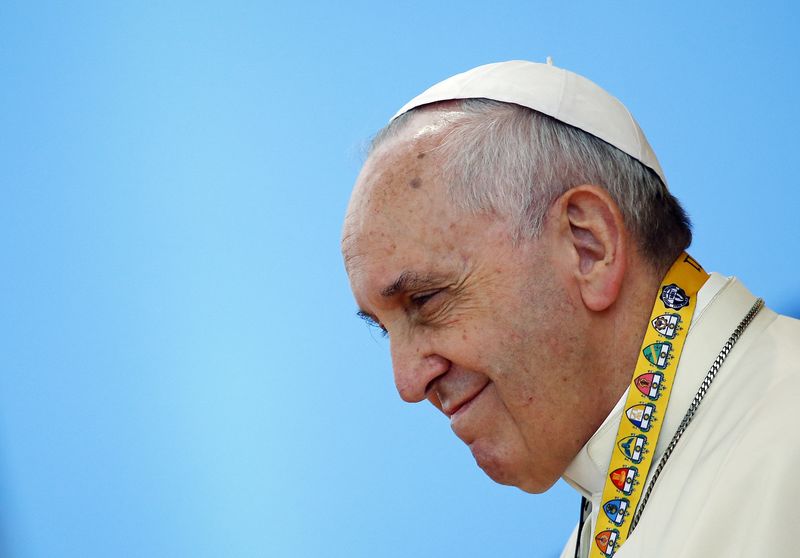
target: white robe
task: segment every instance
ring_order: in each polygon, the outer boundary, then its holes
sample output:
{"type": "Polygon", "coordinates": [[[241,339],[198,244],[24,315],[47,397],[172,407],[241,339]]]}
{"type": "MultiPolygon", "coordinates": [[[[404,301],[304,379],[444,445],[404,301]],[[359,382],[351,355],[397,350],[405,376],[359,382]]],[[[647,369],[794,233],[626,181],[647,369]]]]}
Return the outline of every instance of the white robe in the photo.
{"type": "MultiPolygon", "coordinates": [[[[800,545],[796,544],[800,522],[796,510],[800,498],[800,322],[763,308],[736,344],[714,380],[695,417],[664,468],[633,535],[614,553],[615,558],[665,558],[762,556],[777,557],[800,556],[800,545]]],[[[689,330],[651,468],[651,475],[720,349],[756,299],[740,282],[714,274],[698,294],[698,305],[689,330]]],[[[563,478],[592,503],[591,519],[583,526],[581,556],[588,554],[601,504],[602,493],[626,394],[566,470],[563,478]]],[[[562,558],[573,558],[577,527],[561,553],[562,558]]]]}

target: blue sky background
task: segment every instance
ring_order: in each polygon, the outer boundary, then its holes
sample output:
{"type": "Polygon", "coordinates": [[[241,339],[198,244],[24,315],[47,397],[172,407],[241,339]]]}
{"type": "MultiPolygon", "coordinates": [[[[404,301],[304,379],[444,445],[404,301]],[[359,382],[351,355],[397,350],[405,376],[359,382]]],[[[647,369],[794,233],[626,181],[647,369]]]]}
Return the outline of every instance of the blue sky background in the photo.
{"type": "Polygon", "coordinates": [[[0,465],[0,555],[17,558],[82,557],[301,557],[556,556],[577,515],[577,496],[561,483],[544,496],[530,496],[487,480],[437,411],[400,402],[392,383],[387,343],[356,319],[338,248],[341,221],[365,141],[408,99],[438,80],[482,63],[521,58],[554,63],[585,75],[618,96],[635,114],[658,154],[674,193],[684,202],[696,225],[693,255],[709,269],[736,275],[777,310],[800,315],[797,246],[800,235],[797,166],[799,13],[796,3],[644,2],[304,2],[5,2],[0,5],[0,465]]]}

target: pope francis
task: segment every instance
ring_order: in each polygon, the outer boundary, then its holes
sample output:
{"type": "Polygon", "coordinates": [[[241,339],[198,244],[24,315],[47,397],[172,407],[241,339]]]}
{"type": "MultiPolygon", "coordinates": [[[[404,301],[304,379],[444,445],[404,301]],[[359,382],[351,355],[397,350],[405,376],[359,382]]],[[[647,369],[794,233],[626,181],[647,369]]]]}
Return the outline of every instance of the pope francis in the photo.
{"type": "Polygon", "coordinates": [[[550,64],[513,61],[481,66],[438,83],[406,104],[376,137],[352,194],[343,229],[342,252],[360,315],[389,336],[395,381],[400,397],[409,402],[429,401],[449,417],[453,432],[468,445],[478,465],[494,480],[534,493],[544,492],[561,476],[581,495],[580,519],[561,557],[620,557],[793,556],[794,503],[800,498],[800,439],[794,432],[794,405],[800,404],[800,367],[792,347],[800,342],[800,322],[774,313],[734,278],[708,272],[686,252],[693,236],[681,204],[669,193],[664,173],[640,127],[619,101],[587,79],[550,64]]]}

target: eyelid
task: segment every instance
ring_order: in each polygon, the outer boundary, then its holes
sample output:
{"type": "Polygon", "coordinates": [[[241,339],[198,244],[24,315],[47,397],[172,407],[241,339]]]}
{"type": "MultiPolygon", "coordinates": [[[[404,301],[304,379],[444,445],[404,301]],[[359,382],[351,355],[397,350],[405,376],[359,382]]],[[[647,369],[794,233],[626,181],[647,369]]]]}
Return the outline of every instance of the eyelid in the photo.
{"type": "Polygon", "coordinates": [[[439,288],[433,289],[416,294],[410,297],[411,302],[417,307],[421,307],[436,295],[440,293],[444,289],[439,288]]]}

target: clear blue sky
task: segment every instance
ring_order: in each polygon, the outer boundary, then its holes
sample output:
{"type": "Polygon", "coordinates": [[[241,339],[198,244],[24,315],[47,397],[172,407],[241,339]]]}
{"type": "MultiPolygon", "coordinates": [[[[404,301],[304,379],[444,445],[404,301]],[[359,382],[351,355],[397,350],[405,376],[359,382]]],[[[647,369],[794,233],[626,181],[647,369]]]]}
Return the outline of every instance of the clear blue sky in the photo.
{"type": "Polygon", "coordinates": [[[392,385],[387,343],[356,319],[338,249],[340,225],[365,141],[409,98],[440,79],[482,63],[518,58],[554,62],[593,79],[621,99],[635,114],[659,156],[674,193],[685,203],[695,223],[694,256],[710,269],[736,275],[777,310],[800,314],[798,146],[798,9],[793,2],[730,3],[653,2],[305,2],[297,4],[232,0],[224,2],[4,2],[0,7],[0,457],[0,555],[16,558],[173,557],[527,557],[556,555],[577,515],[577,497],[562,483],[544,496],[530,496],[487,480],[442,416],[427,407],[402,404],[392,385]]]}

